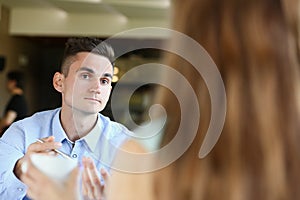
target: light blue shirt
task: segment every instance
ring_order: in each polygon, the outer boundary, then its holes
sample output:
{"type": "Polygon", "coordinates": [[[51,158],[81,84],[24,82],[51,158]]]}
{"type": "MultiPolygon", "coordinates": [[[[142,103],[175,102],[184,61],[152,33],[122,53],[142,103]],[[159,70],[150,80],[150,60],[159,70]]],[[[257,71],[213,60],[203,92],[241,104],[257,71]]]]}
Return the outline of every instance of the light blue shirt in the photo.
{"type": "Polygon", "coordinates": [[[0,199],[14,200],[26,198],[26,185],[22,182],[14,175],[13,171],[15,164],[19,158],[23,157],[29,145],[35,142],[37,138],[41,138],[48,137],[52,135],[55,137],[55,141],[63,143],[60,150],[69,155],[80,163],[83,156],[90,157],[93,159],[96,165],[97,169],[104,168],[109,171],[110,165],[113,160],[116,149],[126,140],[131,133],[127,128],[120,124],[112,121],[108,118],[99,113],[98,115],[97,126],[96,125],[87,136],[78,140],[73,144],[67,137],[66,133],[63,129],[59,119],[60,112],[60,108],[42,112],[39,112],[29,117],[14,123],[10,126],[0,140],[0,199]]]}

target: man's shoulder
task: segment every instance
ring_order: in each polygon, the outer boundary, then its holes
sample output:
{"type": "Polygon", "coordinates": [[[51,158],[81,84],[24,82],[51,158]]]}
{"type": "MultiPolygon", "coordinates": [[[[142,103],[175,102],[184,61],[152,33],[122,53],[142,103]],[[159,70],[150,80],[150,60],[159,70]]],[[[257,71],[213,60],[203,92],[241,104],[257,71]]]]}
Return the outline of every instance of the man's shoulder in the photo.
{"type": "Polygon", "coordinates": [[[60,108],[57,108],[57,109],[42,111],[37,112],[32,115],[21,120],[15,123],[25,124],[23,123],[36,123],[47,122],[51,121],[52,118],[59,112],[60,108]]]}
{"type": "Polygon", "coordinates": [[[105,129],[109,129],[113,128],[114,130],[114,132],[121,132],[125,133],[127,132],[131,132],[127,127],[120,123],[115,121],[112,121],[110,118],[99,113],[99,118],[101,121],[103,125],[104,130],[105,129]]]}
{"type": "MultiPolygon", "coordinates": [[[[6,131],[2,137],[5,137],[8,141],[9,135],[15,135],[16,137],[20,137],[24,139],[42,137],[47,137],[48,135],[51,131],[53,127],[52,124],[54,117],[59,111],[59,109],[53,109],[55,110],[50,110],[38,112],[29,117],[23,119],[15,122],[11,124],[11,125],[6,131]]],[[[31,139],[30,142],[32,142],[31,139]]]]}

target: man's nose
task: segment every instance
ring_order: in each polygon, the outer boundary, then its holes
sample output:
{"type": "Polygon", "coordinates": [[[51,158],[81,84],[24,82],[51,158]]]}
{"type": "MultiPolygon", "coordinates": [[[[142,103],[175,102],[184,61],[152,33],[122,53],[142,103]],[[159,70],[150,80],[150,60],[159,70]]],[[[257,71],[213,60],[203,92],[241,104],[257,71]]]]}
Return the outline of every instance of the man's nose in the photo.
{"type": "Polygon", "coordinates": [[[97,81],[93,81],[90,91],[92,92],[99,93],[100,95],[101,89],[101,85],[100,80],[95,80],[97,81]]]}

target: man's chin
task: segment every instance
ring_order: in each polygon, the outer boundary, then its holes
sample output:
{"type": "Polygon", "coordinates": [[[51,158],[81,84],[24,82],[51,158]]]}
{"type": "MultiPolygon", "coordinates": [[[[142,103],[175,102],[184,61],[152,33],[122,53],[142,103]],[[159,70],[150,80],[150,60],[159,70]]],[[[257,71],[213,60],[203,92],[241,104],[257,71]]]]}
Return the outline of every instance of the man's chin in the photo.
{"type": "Polygon", "coordinates": [[[104,109],[96,108],[92,108],[94,109],[88,108],[84,108],[82,109],[74,109],[75,113],[77,112],[79,115],[79,113],[83,115],[93,115],[97,114],[103,110],[104,109]]]}

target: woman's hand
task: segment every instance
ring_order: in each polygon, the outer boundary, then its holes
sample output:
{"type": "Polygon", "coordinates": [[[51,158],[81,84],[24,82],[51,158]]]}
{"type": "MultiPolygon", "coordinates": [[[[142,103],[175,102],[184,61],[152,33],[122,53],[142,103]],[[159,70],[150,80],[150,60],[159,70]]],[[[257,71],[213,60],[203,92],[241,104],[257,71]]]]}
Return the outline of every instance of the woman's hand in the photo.
{"type": "Polygon", "coordinates": [[[82,192],[84,200],[103,200],[106,198],[106,194],[109,186],[109,174],[103,169],[100,170],[100,175],[92,159],[88,158],[83,158],[82,162],[83,164],[84,169],[82,173],[82,192]],[[100,176],[102,176],[104,180],[105,184],[101,184],[101,180],[100,176]]]}

